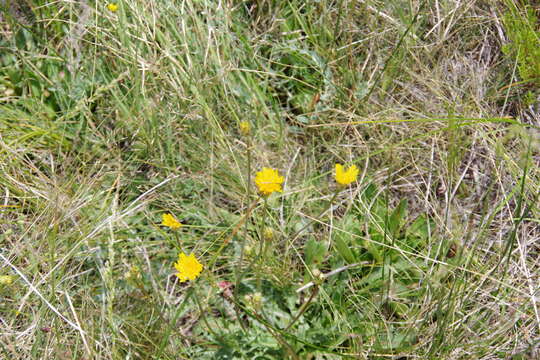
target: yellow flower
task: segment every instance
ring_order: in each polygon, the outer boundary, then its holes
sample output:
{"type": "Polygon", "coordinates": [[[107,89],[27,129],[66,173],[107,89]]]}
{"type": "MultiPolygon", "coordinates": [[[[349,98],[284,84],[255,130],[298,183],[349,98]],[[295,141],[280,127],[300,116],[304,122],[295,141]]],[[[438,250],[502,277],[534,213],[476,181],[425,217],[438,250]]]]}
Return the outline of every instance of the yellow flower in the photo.
{"type": "Polygon", "coordinates": [[[167,213],[162,215],[162,221],[161,225],[167,226],[168,227],[174,230],[179,228],[183,225],[181,223],[177,221],[175,217],[172,214],[168,213],[167,213]]]}
{"type": "Polygon", "coordinates": [[[246,136],[250,134],[251,128],[250,123],[247,121],[241,121],[239,125],[239,129],[240,133],[244,136],[246,136]]]}
{"type": "Polygon", "coordinates": [[[257,172],[255,179],[255,182],[258,188],[260,193],[264,196],[268,196],[274,192],[282,192],[281,184],[284,182],[284,178],[278,174],[278,170],[274,169],[263,167],[263,171],[257,172]]]}
{"type": "Polygon", "coordinates": [[[13,282],[13,276],[7,275],[1,275],[0,278],[0,285],[6,285],[4,286],[11,285],[13,282]]]}
{"type": "Polygon", "coordinates": [[[178,272],[176,275],[182,283],[188,280],[195,280],[199,275],[203,268],[203,266],[195,257],[192,252],[188,257],[183,251],[179,255],[178,261],[174,265],[174,266],[178,272]]]}
{"type": "Polygon", "coordinates": [[[359,170],[356,165],[351,165],[345,172],[343,166],[340,164],[336,164],[335,167],[335,179],[339,184],[344,185],[348,185],[357,180],[357,175],[358,177],[359,170]]]}
{"type": "Polygon", "coordinates": [[[107,5],[107,9],[112,12],[116,12],[118,9],[118,5],[115,3],[110,3],[107,5]]]}

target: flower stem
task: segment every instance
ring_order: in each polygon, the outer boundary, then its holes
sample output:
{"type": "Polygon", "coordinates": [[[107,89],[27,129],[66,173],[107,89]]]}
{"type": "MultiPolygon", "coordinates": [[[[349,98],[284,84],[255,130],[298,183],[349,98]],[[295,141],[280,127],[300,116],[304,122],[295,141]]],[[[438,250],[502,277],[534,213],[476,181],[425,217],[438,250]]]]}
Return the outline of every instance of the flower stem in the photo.
{"type": "MultiPolygon", "coordinates": [[[[236,274],[236,278],[234,290],[233,295],[235,306],[235,312],[240,320],[240,311],[237,306],[239,293],[239,289],[243,273],[241,269],[244,257],[245,247],[247,241],[248,233],[248,226],[251,213],[257,202],[257,200],[248,210],[245,216],[244,223],[244,228],[240,251],[240,258],[238,263],[235,269],[236,274]]],[[[246,183],[247,190],[246,188],[247,203],[250,203],[251,193],[250,179],[251,175],[251,155],[252,145],[251,132],[247,136],[247,147],[246,151],[247,155],[246,183]]],[[[245,331],[245,326],[241,320],[239,322],[245,331]]]]}
{"type": "Polygon", "coordinates": [[[206,326],[208,330],[213,336],[217,336],[217,335],[213,330],[208,321],[206,317],[206,313],[204,310],[197,294],[197,290],[193,286],[194,297],[196,304],[197,302],[202,319],[206,326]]]}
{"type": "MultiPolygon", "coordinates": [[[[314,219],[317,219],[321,217],[324,213],[330,209],[333,203],[339,192],[339,189],[337,189],[330,200],[328,206],[323,209],[314,219]]],[[[294,242],[299,235],[308,227],[315,221],[313,220],[309,220],[302,228],[297,231],[290,237],[292,242],[294,242]]]]}
{"type": "Polygon", "coordinates": [[[307,308],[312,301],[318,293],[319,291],[319,285],[316,284],[313,289],[311,294],[309,298],[306,302],[304,302],[296,315],[286,327],[283,331],[288,331],[292,326],[300,317],[307,309],[307,308]]]}

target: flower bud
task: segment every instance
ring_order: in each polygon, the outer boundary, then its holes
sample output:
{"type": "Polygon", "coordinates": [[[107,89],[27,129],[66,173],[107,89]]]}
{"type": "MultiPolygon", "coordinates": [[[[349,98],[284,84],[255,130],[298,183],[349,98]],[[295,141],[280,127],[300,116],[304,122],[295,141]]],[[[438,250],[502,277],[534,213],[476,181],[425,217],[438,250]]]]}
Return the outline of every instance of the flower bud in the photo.
{"type": "Polygon", "coordinates": [[[261,293],[259,292],[257,292],[252,295],[251,299],[252,307],[253,305],[254,309],[259,310],[262,308],[262,302],[263,298],[261,293]]]}
{"type": "Polygon", "coordinates": [[[242,121],[241,123],[240,121],[239,128],[240,134],[244,136],[248,136],[250,134],[251,130],[251,126],[249,122],[247,121],[242,121]]]}
{"type": "Polygon", "coordinates": [[[274,233],[273,229],[269,227],[265,227],[263,230],[263,239],[266,241],[272,241],[274,238],[274,233]]]}
{"type": "Polygon", "coordinates": [[[0,277],[0,285],[2,285],[7,286],[12,284],[13,282],[13,276],[9,275],[3,275],[1,276],[0,277]]]}
{"type": "Polygon", "coordinates": [[[313,271],[312,269],[312,274],[314,283],[318,285],[322,284],[324,282],[325,278],[324,274],[318,269],[314,269],[313,271]]]}

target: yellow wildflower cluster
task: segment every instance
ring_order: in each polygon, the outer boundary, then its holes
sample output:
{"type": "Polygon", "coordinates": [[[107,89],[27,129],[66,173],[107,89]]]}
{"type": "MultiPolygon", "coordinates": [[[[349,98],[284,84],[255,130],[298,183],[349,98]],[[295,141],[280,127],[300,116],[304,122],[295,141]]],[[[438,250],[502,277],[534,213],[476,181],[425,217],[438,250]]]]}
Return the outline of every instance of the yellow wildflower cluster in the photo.
{"type": "MultiPolygon", "coordinates": [[[[261,195],[268,196],[274,192],[282,192],[282,184],[284,181],[283,175],[281,177],[276,169],[263,167],[263,170],[256,173],[255,182],[261,195]]],[[[349,185],[357,180],[359,172],[357,165],[352,165],[346,169],[342,165],[336,162],[335,167],[335,179],[337,183],[343,186],[349,185]]]]}
{"type": "MultiPolygon", "coordinates": [[[[284,181],[284,177],[279,175],[278,170],[271,168],[263,167],[262,171],[256,172],[255,183],[258,188],[259,192],[262,196],[268,196],[275,192],[282,192],[282,185],[284,181]]],[[[189,280],[194,280],[199,276],[203,269],[203,265],[199,262],[192,252],[189,256],[182,252],[178,255],[178,260],[173,264],[177,271],[176,275],[182,283],[189,280]]],[[[356,165],[352,165],[346,169],[340,164],[335,164],[335,179],[337,183],[343,186],[349,185],[357,180],[359,170],[356,165]]],[[[172,214],[168,213],[163,214],[162,225],[175,229],[179,229],[182,225],[172,214]]],[[[265,240],[272,240],[274,236],[273,230],[268,227],[264,229],[263,236],[265,240]]],[[[243,121],[240,125],[241,132],[245,133],[249,133],[249,123],[243,121]]],[[[259,297],[255,296],[251,301],[258,304],[260,302],[259,297]]]]}

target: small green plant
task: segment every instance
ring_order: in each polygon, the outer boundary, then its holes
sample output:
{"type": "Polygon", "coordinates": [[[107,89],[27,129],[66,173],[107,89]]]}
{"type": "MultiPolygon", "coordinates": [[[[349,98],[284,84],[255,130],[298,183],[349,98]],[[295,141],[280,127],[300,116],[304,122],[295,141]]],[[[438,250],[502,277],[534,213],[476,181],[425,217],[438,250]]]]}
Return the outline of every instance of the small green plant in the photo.
{"type": "Polygon", "coordinates": [[[538,26],[538,18],[533,8],[527,5],[522,9],[517,8],[514,2],[508,3],[508,10],[503,18],[506,34],[510,42],[503,46],[503,52],[511,57],[515,58],[519,75],[523,81],[533,83],[540,87],[540,31],[537,30],[538,26]]]}

